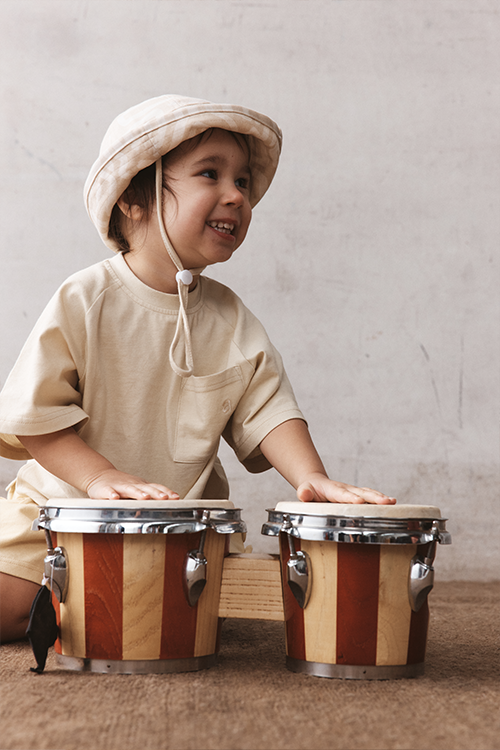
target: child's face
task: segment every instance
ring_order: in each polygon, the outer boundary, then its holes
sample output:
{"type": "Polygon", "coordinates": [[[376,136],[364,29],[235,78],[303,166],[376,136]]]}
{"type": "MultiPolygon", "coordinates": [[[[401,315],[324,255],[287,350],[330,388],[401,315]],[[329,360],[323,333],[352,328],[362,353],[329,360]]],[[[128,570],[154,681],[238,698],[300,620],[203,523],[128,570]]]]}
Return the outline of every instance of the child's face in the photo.
{"type": "Polygon", "coordinates": [[[212,134],[191,150],[179,146],[166,165],[166,179],[173,192],[164,191],[164,220],[168,235],[185,268],[194,268],[228,260],[244,240],[251,220],[250,191],[250,171],[246,146],[227,131],[215,129],[212,134]]]}

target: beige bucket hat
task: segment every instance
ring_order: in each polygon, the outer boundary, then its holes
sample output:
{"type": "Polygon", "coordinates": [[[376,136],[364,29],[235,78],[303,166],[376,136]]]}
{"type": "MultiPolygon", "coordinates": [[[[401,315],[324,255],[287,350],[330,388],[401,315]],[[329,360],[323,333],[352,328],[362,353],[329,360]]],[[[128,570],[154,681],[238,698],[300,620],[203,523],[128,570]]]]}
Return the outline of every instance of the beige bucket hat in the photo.
{"type": "Polygon", "coordinates": [[[266,192],[275,174],[281,150],[282,134],[278,126],[267,116],[237,105],[215,104],[208,101],[175,95],[163,95],[138,104],[116,117],[105,134],[98,158],[91,169],[84,188],[84,197],[87,210],[104,243],[114,251],[120,250],[109,236],[109,224],[113,207],[138,172],[156,163],[156,201],[159,226],[165,247],[178,271],[176,277],[179,296],[179,313],[175,335],[170,348],[169,358],[172,369],[181,377],[190,377],[194,371],[190,331],[187,313],[188,291],[194,276],[204,269],[185,269],[169,238],[163,221],[162,202],[162,157],[183,142],[212,128],[218,128],[246,135],[250,141],[250,163],[251,175],[250,202],[253,208],[266,192]],[[181,365],[176,360],[176,352],[179,347],[182,351],[181,365]]]}
{"type": "Polygon", "coordinates": [[[219,128],[248,135],[251,142],[251,153],[250,166],[252,175],[251,198],[252,207],[256,205],[268,189],[277,168],[281,149],[282,135],[278,126],[267,116],[237,105],[215,104],[208,101],[176,95],[163,95],[143,102],[123,112],[112,122],[104,137],[98,158],[92,166],[84,188],[84,198],[88,213],[105,244],[116,252],[117,248],[108,236],[109,225],[112,209],[137,173],[153,163],[183,142],[211,128],[219,128]]]}

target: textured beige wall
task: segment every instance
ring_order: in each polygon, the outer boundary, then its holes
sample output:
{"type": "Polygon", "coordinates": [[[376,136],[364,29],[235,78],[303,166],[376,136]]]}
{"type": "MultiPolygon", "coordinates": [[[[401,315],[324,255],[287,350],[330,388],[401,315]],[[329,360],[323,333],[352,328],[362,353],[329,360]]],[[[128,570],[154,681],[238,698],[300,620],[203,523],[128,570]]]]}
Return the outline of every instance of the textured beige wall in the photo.
{"type": "MultiPolygon", "coordinates": [[[[334,478],[378,487],[406,502],[438,505],[449,520],[455,544],[440,550],[437,563],[440,577],[491,580],[499,577],[498,506],[499,454],[499,149],[499,3],[495,0],[286,0],[255,3],[224,0],[3,0],[0,4],[1,111],[0,176],[2,227],[0,279],[0,385],[5,379],[30,328],[56,286],[72,272],[107,256],[85,214],[81,193],[84,179],[111,118],[129,105],[161,93],[181,93],[260,108],[279,122],[284,132],[284,151],[276,182],[255,213],[251,233],[235,259],[210,272],[235,289],[263,321],[282,354],[319,449],[334,478]]],[[[294,495],[283,480],[270,472],[255,478],[246,474],[224,450],[235,502],[245,509],[255,548],[270,549],[269,541],[258,536],[265,508],[294,495]]],[[[2,485],[15,474],[15,462],[0,463],[2,485]]]]}

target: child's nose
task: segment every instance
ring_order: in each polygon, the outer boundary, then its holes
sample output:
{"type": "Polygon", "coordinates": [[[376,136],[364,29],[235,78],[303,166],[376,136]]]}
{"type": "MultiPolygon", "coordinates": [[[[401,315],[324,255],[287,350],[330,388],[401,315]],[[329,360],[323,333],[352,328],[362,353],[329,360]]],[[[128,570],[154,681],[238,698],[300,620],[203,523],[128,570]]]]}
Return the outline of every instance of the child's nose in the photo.
{"type": "Polygon", "coordinates": [[[225,187],[223,195],[223,202],[227,204],[238,205],[236,206],[243,205],[244,197],[240,189],[232,182],[228,181],[225,187]]]}

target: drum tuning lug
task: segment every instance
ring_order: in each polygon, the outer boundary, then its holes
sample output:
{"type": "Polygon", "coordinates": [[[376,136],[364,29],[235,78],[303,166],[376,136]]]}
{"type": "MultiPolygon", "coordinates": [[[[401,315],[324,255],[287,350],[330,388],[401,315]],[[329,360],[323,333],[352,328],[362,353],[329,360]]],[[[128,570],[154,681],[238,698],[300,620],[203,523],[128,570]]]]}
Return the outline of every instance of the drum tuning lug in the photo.
{"type": "Polygon", "coordinates": [[[423,559],[416,554],[411,560],[409,578],[409,598],[411,609],[417,613],[424,603],[434,584],[434,571],[433,564],[436,552],[436,545],[440,541],[439,526],[438,522],[434,520],[432,530],[432,537],[427,554],[423,559]]]}
{"type": "Polygon", "coordinates": [[[284,522],[281,528],[287,535],[290,556],[287,563],[287,582],[290,589],[297,602],[302,609],[306,608],[311,594],[312,578],[312,570],[309,556],[305,551],[296,551],[294,538],[290,532],[292,528],[291,520],[289,514],[284,514],[283,518],[284,522]]]}
{"type": "Polygon", "coordinates": [[[44,579],[49,584],[50,588],[60,603],[64,603],[67,594],[68,584],[68,565],[65,550],[60,547],[53,547],[50,532],[46,529],[44,529],[47,543],[48,551],[47,555],[44,559],[44,579]]]}
{"type": "Polygon", "coordinates": [[[186,554],[183,571],[183,586],[186,599],[190,607],[194,607],[197,603],[205,587],[207,580],[207,559],[204,554],[204,547],[207,530],[210,526],[210,511],[204,510],[201,521],[205,526],[201,533],[199,545],[198,549],[192,550],[186,554]]]}

